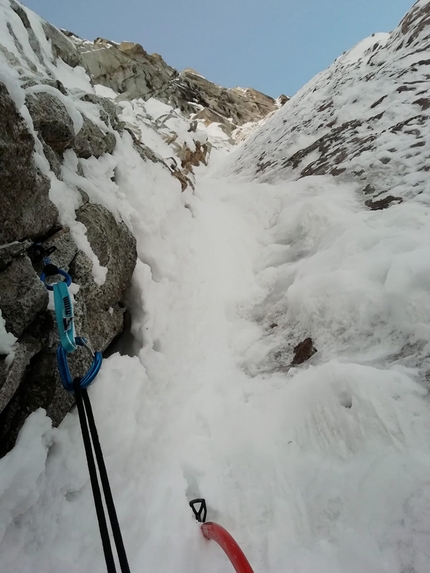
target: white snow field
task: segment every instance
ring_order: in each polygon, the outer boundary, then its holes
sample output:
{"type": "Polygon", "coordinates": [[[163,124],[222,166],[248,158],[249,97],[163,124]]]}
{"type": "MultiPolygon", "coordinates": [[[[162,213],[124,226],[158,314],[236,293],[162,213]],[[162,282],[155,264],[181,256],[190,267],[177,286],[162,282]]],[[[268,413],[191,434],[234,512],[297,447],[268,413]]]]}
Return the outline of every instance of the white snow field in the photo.
{"type": "MultiPolygon", "coordinates": [[[[210,519],[222,524],[236,538],[257,573],[427,573],[430,566],[430,409],[428,387],[424,384],[430,337],[430,186],[408,201],[383,211],[364,210],[357,186],[324,175],[289,182],[259,183],[242,176],[226,176],[226,157],[231,172],[233,154],[216,125],[206,131],[214,146],[210,167],[196,170],[196,189],[181,193],[179,183],[159,164],[141,161],[128,134],[118,136],[115,154],[80,161],[85,177],[77,173],[77,158],[71,150],[66,152],[62,183],[52,174],[40,148],[35,149],[38,164],[52,179],[51,197],[81,248],[94,259],[94,278],[102,283],[105,275],[73,213],[80,200],[77,185],[127,223],[137,237],[139,258],[129,296],[134,342],[127,355],[110,355],[90,391],[132,573],[232,573],[232,566],[217,545],[204,539],[187,503],[194,497],[206,497],[210,519]],[[318,352],[301,366],[290,367],[294,346],[310,335],[318,352]]],[[[105,566],[77,414],[72,411],[57,430],[40,409],[28,418],[15,448],[0,461],[0,571],[18,573],[103,573],[105,566]]],[[[173,152],[149,124],[164,114],[181,139],[191,138],[187,122],[163,103],[123,102],[123,119],[140,131],[142,141],[166,158],[173,152]]],[[[32,129],[17,74],[0,61],[0,75],[32,129]]],[[[50,68],[69,87],[77,77],[82,90],[93,90],[85,74],[58,63],[50,68]]],[[[72,115],[79,109],[97,120],[97,106],[68,97],[72,115]]],[[[31,49],[17,20],[0,0],[3,9],[13,28],[30,57],[31,49]]],[[[0,347],[12,352],[14,340],[5,332],[0,315],[0,347]]],[[[45,59],[52,58],[51,48],[39,33],[45,59]]],[[[101,87],[99,93],[114,98],[117,94],[101,87]]],[[[21,58],[12,41],[7,48],[21,58]]],[[[35,28],[38,18],[27,11],[35,28]]]]}
{"type": "MultiPolygon", "coordinates": [[[[270,186],[212,177],[210,170],[199,176],[196,194],[186,198],[154,182],[150,197],[154,204],[150,214],[142,210],[142,227],[152,234],[152,241],[141,232],[140,257],[130,298],[134,317],[133,330],[140,347],[137,357],[111,355],[90,390],[132,571],[165,572],[228,572],[233,570],[216,544],[204,540],[187,504],[194,497],[207,497],[210,518],[225,526],[237,539],[257,572],[425,572],[429,566],[430,504],[430,416],[427,391],[416,380],[416,369],[398,365],[381,366],[397,350],[395,340],[428,335],[428,315],[430,311],[428,247],[422,246],[429,231],[428,213],[413,202],[381,212],[361,212],[350,187],[338,187],[332,178],[314,178],[294,184],[270,186]],[[286,310],[286,320],[312,332],[319,351],[309,364],[283,372],[258,369],[278,340],[270,340],[265,318],[274,316],[273,296],[286,310]],[[296,260],[304,248],[308,254],[296,260]]],[[[41,410],[28,419],[15,449],[0,462],[1,570],[21,572],[103,572],[104,563],[77,416],[72,412],[55,431],[41,410]]]]}

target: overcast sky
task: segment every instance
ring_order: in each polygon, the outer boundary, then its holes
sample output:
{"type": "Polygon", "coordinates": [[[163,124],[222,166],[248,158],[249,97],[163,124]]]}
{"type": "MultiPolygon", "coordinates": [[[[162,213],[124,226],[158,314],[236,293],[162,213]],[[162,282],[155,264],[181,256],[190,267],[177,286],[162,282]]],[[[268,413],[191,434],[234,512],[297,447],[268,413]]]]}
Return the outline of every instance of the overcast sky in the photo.
{"type": "Polygon", "coordinates": [[[116,41],[133,41],[142,44],[146,51],[160,53],[168,64],[180,70],[186,67],[193,68],[210,80],[226,87],[253,87],[276,98],[281,93],[292,95],[318,72],[326,68],[336,58],[359,41],[375,32],[387,32],[393,29],[413,4],[411,0],[181,0],[27,0],[23,3],[53,24],[72,31],[84,38],[92,40],[99,36],[116,41]]]}

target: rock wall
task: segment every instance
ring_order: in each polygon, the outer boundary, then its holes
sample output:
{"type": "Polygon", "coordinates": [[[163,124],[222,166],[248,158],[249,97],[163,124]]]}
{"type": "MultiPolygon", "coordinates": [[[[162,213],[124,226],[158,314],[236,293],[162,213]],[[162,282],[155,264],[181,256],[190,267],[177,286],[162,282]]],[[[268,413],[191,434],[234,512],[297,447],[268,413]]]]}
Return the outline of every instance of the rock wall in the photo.
{"type": "MultiPolygon", "coordinates": [[[[124,296],[129,287],[137,258],[136,243],[129,218],[124,222],[115,206],[121,192],[115,182],[119,159],[115,157],[118,146],[130,153],[137,152],[149,174],[151,166],[168,174],[167,178],[178,192],[194,188],[194,167],[208,162],[212,144],[201,127],[214,122],[220,124],[219,142],[233,141],[230,136],[235,126],[261,119],[280,106],[273,99],[253,90],[225,89],[209,82],[190,69],[179,73],[155,54],[149,55],[140,45],[126,42],[119,44],[100,39],[90,43],[57,29],[14,0],[2,3],[0,17],[8,32],[0,41],[0,264],[0,456],[10,450],[25,419],[38,408],[44,408],[57,426],[74,404],[73,396],[63,390],[57,371],[55,352],[59,342],[52,305],[47,290],[39,279],[43,264],[34,255],[33,243],[38,242],[48,249],[55,248],[50,256],[52,263],[68,272],[79,289],[74,295],[76,332],[89,340],[93,348],[103,352],[124,329],[124,296]],[[102,172],[104,185],[112,187],[115,200],[111,202],[93,179],[102,172]],[[141,101],[158,97],[153,118],[141,101]],[[163,158],[150,147],[153,140],[166,151],[163,158]],[[5,338],[16,337],[12,354],[8,344],[2,344],[5,338]],[[99,86],[111,87],[110,97],[103,97],[99,86]],[[150,132],[146,145],[142,134],[150,132]],[[99,269],[107,273],[101,281],[99,269]],[[174,130],[180,124],[181,136],[174,130]]],[[[74,376],[82,375],[89,366],[89,354],[77,351],[70,356],[69,365],[74,376]]]]}
{"type": "Polygon", "coordinates": [[[56,208],[50,201],[48,197],[50,182],[35,165],[33,154],[34,146],[34,140],[22,117],[19,113],[5,85],[0,83],[0,210],[1,214],[0,239],[0,245],[30,238],[35,238],[45,234],[53,227],[58,215],[56,208]]]}
{"type": "MultiPolygon", "coordinates": [[[[58,339],[52,311],[48,309],[48,292],[39,278],[42,269],[40,262],[31,257],[31,245],[38,240],[47,248],[55,246],[56,250],[51,256],[52,262],[69,272],[80,289],[75,298],[75,307],[77,332],[87,337],[97,349],[103,351],[122,330],[124,308],[122,300],[130,283],[136,260],[136,241],[124,222],[117,223],[111,213],[100,205],[85,203],[76,211],[76,219],[85,225],[89,242],[100,263],[108,269],[106,281],[100,286],[94,283],[91,260],[76,246],[68,228],[59,223],[57,209],[49,199],[50,181],[36,166],[34,159],[35,141],[4,84],[0,84],[1,133],[0,138],[0,165],[2,170],[0,201],[1,224],[0,233],[0,307],[7,331],[17,338],[17,349],[13,361],[7,361],[5,356],[0,356],[0,454],[4,454],[13,446],[17,433],[27,416],[38,407],[44,407],[57,425],[73,404],[73,398],[62,389],[58,376],[55,355],[58,339]]],[[[41,92],[27,97],[26,104],[52,169],[60,176],[61,172],[62,155],[67,148],[74,149],[79,157],[99,156],[112,152],[115,146],[115,137],[111,133],[105,134],[85,117],[80,132],[75,136],[72,120],[63,104],[50,93],[41,92]]],[[[75,354],[71,358],[71,368],[76,375],[82,375],[88,367],[88,356],[75,354]]]]}
{"type": "MultiPolygon", "coordinates": [[[[63,180],[64,156],[71,149],[78,158],[98,158],[112,153],[123,128],[112,101],[90,94],[81,96],[88,106],[95,104],[100,108],[100,123],[71,107],[68,102],[73,92],[55,77],[55,70],[44,49],[43,40],[33,29],[34,21],[24,7],[13,1],[1,16],[9,20],[10,37],[0,39],[0,58],[10,66],[12,77],[0,73],[0,257],[0,311],[6,330],[17,338],[13,354],[0,356],[0,455],[4,455],[14,444],[18,432],[28,415],[39,407],[45,408],[55,424],[59,424],[73,404],[73,397],[65,392],[60,383],[56,366],[55,353],[59,340],[47,290],[39,278],[43,264],[34,258],[31,247],[36,241],[57,250],[50,255],[52,262],[70,273],[74,282],[81,288],[75,296],[76,331],[87,338],[97,350],[104,351],[123,328],[125,306],[122,301],[130,283],[137,257],[135,238],[125,223],[116,219],[104,206],[90,203],[84,192],[76,207],[74,218],[84,229],[92,251],[107,271],[105,284],[96,284],[93,275],[93,261],[79,248],[51,198],[52,188],[63,180]],[[22,44],[23,34],[27,34],[30,50],[22,44]]],[[[75,47],[62,33],[45,23],[46,34],[53,38],[54,59],[60,54],[66,63],[75,66],[80,62],[75,47]]],[[[77,352],[71,356],[70,364],[73,375],[82,375],[89,366],[89,355],[77,352]]],[[[64,184],[64,193],[68,193],[68,186],[64,184]]]]}

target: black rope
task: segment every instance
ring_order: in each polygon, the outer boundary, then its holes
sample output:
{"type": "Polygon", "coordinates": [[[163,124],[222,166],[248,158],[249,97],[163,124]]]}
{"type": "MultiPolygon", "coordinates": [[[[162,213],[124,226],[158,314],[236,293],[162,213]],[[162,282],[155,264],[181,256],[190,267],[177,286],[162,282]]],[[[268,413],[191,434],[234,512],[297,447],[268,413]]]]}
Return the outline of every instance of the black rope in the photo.
{"type": "Polygon", "coordinates": [[[122,573],[130,573],[130,570],[125,549],[119,524],[110,485],[106,467],[99,439],[91,404],[87,390],[83,389],[82,395],[86,411],[89,427],[91,434],[99,471],[102,486],[114,539],[117,551],[119,561],[122,573]]]}
{"type": "Polygon", "coordinates": [[[91,404],[86,389],[82,390],[80,386],[80,378],[76,378],[73,383],[87,461],[101,537],[108,573],[116,573],[116,567],[112,551],[106,519],[94,456],[94,451],[96,457],[104,495],[122,573],[130,573],[130,571],[119,525],[106,468],[104,461],[91,404]]]}

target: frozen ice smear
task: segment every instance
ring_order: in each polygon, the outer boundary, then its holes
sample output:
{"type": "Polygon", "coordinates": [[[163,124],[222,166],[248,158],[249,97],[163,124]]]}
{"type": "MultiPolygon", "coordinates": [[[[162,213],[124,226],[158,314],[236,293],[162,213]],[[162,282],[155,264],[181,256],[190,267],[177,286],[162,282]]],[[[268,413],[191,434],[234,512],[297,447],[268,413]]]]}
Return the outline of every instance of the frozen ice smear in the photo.
{"type": "MultiPolygon", "coordinates": [[[[95,279],[101,284],[106,276],[73,213],[83,200],[79,188],[131,228],[137,240],[138,260],[128,298],[134,340],[128,355],[114,354],[106,360],[90,392],[132,572],[226,573],[232,570],[219,547],[204,540],[187,503],[191,498],[206,497],[210,518],[226,527],[239,542],[256,572],[270,573],[425,573],[429,570],[430,500],[430,409],[425,378],[430,347],[430,249],[429,186],[414,199],[381,212],[364,210],[355,185],[325,175],[269,184],[227,174],[238,157],[220,125],[199,123],[196,133],[188,131],[191,123],[172,107],[153,99],[121,102],[121,117],[139,140],[163,158],[181,162],[174,143],[192,147],[207,140],[213,147],[210,166],[196,169],[195,192],[184,190],[162,164],[142,160],[128,131],[118,136],[114,154],[79,161],[72,150],[65,152],[61,182],[52,173],[39,145],[34,152],[39,166],[51,178],[51,197],[79,247],[93,260],[95,279]],[[303,365],[291,367],[294,346],[311,335],[317,353],[303,365]]],[[[80,573],[104,571],[104,561],[77,415],[73,411],[55,430],[41,409],[28,418],[14,450],[0,461],[0,570],[18,573],[80,573]]],[[[0,53],[0,75],[30,126],[20,82],[0,53]]],[[[382,46],[387,38],[379,34],[342,56],[344,64],[355,64],[378,41],[382,46]]],[[[42,39],[43,56],[56,78],[71,82],[70,68],[52,62],[49,43],[42,39]]],[[[241,155],[265,149],[268,132],[255,131],[241,147],[241,155]]],[[[97,121],[97,108],[68,96],[76,127],[83,111],[97,121]]],[[[4,0],[0,25],[7,35],[8,20],[22,37],[26,33],[4,0]]],[[[0,354],[11,354],[15,340],[0,316],[0,354]]],[[[301,149],[315,139],[304,131],[291,140],[291,149],[301,149]]],[[[80,89],[93,92],[89,79],[80,68],[77,72],[80,89]]],[[[98,85],[93,93],[115,100],[117,93],[98,85]]],[[[413,178],[404,182],[406,192],[417,183],[413,178]]],[[[241,136],[252,134],[253,125],[246,125],[241,136]]],[[[402,161],[400,146],[391,159],[402,161]]],[[[22,58],[10,40],[10,52],[22,58]]],[[[296,106],[304,94],[298,94],[291,105],[296,106]]],[[[277,124],[273,117],[263,129],[277,124]]]]}

